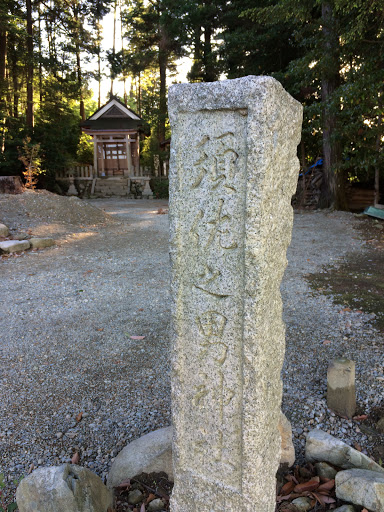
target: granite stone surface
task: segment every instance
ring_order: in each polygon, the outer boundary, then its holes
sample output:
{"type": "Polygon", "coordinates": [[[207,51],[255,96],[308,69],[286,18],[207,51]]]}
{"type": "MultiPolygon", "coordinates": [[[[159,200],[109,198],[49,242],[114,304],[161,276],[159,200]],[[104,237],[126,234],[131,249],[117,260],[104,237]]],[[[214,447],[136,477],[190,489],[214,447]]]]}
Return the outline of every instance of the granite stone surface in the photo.
{"type": "Polygon", "coordinates": [[[172,401],[174,432],[174,488],[171,505],[173,512],[204,512],[233,511],[272,512],[275,508],[275,476],[280,456],[280,437],[278,429],[282,390],[280,375],[284,354],[284,332],[280,286],[286,263],[286,251],[290,241],[293,216],[290,201],[296,185],[298,169],[296,152],[300,137],[302,108],[274,79],[267,77],[247,77],[214,83],[174,85],[169,90],[169,111],[172,130],[170,177],[170,220],[171,228],[173,376],[172,381],[172,401]]]}

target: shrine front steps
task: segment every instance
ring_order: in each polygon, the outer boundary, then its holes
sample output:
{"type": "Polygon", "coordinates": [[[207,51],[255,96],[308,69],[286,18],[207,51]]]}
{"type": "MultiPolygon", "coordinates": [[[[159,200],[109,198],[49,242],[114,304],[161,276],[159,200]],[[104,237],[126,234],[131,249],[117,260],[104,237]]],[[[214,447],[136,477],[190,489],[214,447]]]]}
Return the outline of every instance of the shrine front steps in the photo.
{"type": "Polygon", "coordinates": [[[130,196],[130,180],[127,178],[117,178],[109,179],[97,178],[92,196],[100,197],[113,196],[130,196]]]}
{"type": "MultiPolygon", "coordinates": [[[[98,178],[95,183],[94,190],[90,189],[89,192],[92,197],[103,197],[116,196],[133,198],[134,196],[130,189],[130,186],[133,179],[131,178],[98,178]]],[[[143,190],[142,198],[146,198],[150,197],[145,192],[145,190],[143,190]]],[[[137,180],[140,181],[140,177],[137,177],[137,180]]]]}

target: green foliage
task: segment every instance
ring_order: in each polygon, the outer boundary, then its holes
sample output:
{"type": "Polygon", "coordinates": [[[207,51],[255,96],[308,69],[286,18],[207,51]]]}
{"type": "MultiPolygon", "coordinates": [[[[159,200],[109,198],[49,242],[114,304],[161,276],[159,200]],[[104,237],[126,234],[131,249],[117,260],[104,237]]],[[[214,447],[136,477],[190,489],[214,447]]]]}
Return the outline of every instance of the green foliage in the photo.
{"type": "MultiPolygon", "coordinates": [[[[3,495],[3,490],[5,487],[4,474],[0,473],[0,512],[14,512],[18,508],[16,503],[15,502],[7,503],[4,498],[3,495]]],[[[18,484],[18,480],[13,483],[18,484]]]]}
{"type": "Polygon", "coordinates": [[[41,169],[42,159],[40,148],[40,144],[31,144],[31,137],[26,137],[23,141],[23,146],[19,150],[19,159],[23,164],[26,170],[23,173],[25,180],[25,187],[28,188],[34,189],[38,182],[38,176],[45,173],[45,171],[41,169]]]}
{"type": "Polygon", "coordinates": [[[80,164],[89,164],[87,165],[93,164],[93,159],[94,147],[92,139],[89,135],[82,133],[78,144],[76,158],[76,162],[80,164]]]}
{"type": "Polygon", "coordinates": [[[167,199],[169,196],[169,180],[166,178],[152,178],[150,181],[150,186],[154,196],[154,198],[159,199],[167,199]]]}

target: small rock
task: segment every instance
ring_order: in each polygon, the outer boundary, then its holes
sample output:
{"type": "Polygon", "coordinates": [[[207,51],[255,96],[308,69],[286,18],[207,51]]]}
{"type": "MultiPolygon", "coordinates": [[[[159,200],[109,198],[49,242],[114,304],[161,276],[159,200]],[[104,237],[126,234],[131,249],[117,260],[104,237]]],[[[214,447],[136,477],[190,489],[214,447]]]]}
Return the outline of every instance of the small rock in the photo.
{"type": "Polygon", "coordinates": [[[0,223],[0,236],[3,237],[7,237],[9,233],[9,228],[5,225],[0,223]]]}
{"type": "Polygon", "coordinates": [[[60,439],[63,435],[63,433],[62,432],[58,432],[55,434],[57,439],[60,439]]]}
{"type": "Polygon", "coordinates": [[[21,252],[30,248],[30,244],[29,241],[25,241],[9,240],[10,241],[6,241],[0,242],[0,251],[7,253],[21,252]]]}
{"type": "Polygon", "coordinates": [[[376,427],[379,432],[384,433],[384,417],[382,418],[376,423],[376,427]]]}
{"type": "Polygon", "coordinates": [[[384,474],[384,469],[367,456],[360,452],[352,448],[342,441],[319,429],[313,429],[307,436],[305,452],[305,456],[308,462],[320,462],[324,461],[344,469],[359,468],[377,472],[384,474]]]}
{"type": "Polygon", "coordinates": [[[53,239],[47,238],[32,238],[29,240],[32,249],[40,249],[50,247],[54,245],[55,245],[55,241],[53,239]]]}
{"type": "Polygon", "coordinates": [[[21,481],[16,492],[16,501],[20,512],[106,512],[113,503],[112,493],[107,488],[99,477],[87,469],[71,464],[66,464],[61,466],[37,469],[21,481]]]}
{"type": "Polygon", "coordinates": [[[24,233],[20,233],[12,236],[13,240],[24,241],[22,240],[26,240],[30,237],[26,234],[24,233]]]}
{"type": "Polygon", "coordinates": [[[297,508],[298,512],[307,512],[313,508],[311,504],[311,500],[308,498],[304,497],[300,497],[293,500],[292,503],[297,508]]]}
{"type": "Polygon", "coordinates": [[[161,499],[157,498],[157,499],[152,500],[147,507],[147,511],[150,512],[155,512],[159,511],[164,510],[164,503],[161,499]]]}
{"type": "Polygon", "coordinates": [[[164,471],[172,482],[173,478],[172,449],[172,427],[166,427],[149,433],[130,443],[118,454],[113,463],[108,476],[107,484],[109,488],[115,487],[125,480],[133,477],[144,472],[148,473],[164,471]]]}
{"type": "Polygon", "coordinates": [[[318,476],[323,478],[334,479],[337,473],[337,470],[336,470],[331,466],[325,462],[320,462],[315,464],[316,471],[318,476]]]}
{"type": "Polygon", "coordinates": [[[344,471],[340,471],[336,476],[335,482],[336,486],[336,496],[340,499],[362,506],[373,512],[383,512],[384,508],[384,475],[372,471],[360,469],[352,469],[344,471]]]}
{"type": "Polygon", "coordinates": [[[135,505],[142,501],[143,497],[143,495],[141,491],[137,489],[136,489],[128,493],[128,502],[133,505],[135,505]]]}
{"type": "Polygon", "coordinates": [[[356,509],[351,505],[342,505],[341,507],[337,507],[339,508],[333,510],[333,512],[356,512],[356,509]]]}
{"type": "Polygon", "coordinates": [[[278,426],[280,432],[281,438],[281,451],[280,464],[288,463],[289,468],[294,464],[295,460],[295,451],[292,439],[292,430],[291,425],[289,421],[283,413],[281,412],[280,418],[278,426]]]}

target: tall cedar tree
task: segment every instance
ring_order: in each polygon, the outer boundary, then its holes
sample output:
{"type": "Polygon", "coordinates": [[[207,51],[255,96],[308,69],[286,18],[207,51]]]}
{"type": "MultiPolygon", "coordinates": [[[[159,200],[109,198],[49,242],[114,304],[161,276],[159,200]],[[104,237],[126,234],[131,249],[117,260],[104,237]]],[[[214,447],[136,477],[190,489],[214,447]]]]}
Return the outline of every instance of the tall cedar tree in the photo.
{"type": "MultiPolygon", "coordinates": [[[[300,0],[262,1],[258,0],[257,5],[245,10],[240,16],[271,29],[279,35],[282,22],[292,25],[291,37],[297,56],[291,59],[287,66],[273,73],[296,98],[303,102],[306,108],[303,129],[305,145],[311,145],[311,151],[306,150],[302,144],[304,165],[306,154],[311,153],[313,160],[316,154],[312,141],[322,137],[321,154],[324,158],[324,175],[322,195],[322,206],[334,206],[342,209],[346,207],[346,177],[352,178],[358,168],[360,181],[362,177],[362,170],[365,166],[367,177],[375,167],[377,177],[381,163],[382,111],[383,55],[383,0],[373,0],[368,9],[365,0],[300,0]]],[[[249,43],[239,52],[244,58],[253,57],[255,62],[259,62],[261,54],[273,55],[274,51],[267,41],[253,51],[249,43]]],[[[227,38],[224,30],[224,40],[230,56],[231,40],[227,38]]]]}
{"type": "Polygon", "coordinates": [[[177,4],[177,0],[154,0],[148,3],[141,0],[127,0],[124,18],[126,31],[124,35],[128,41],[130,51],[124,52],[122,64],[124,71],[139,74],[145,70],[156,66],[159,72],[160,80],[158,128],[158,139],[161,144],[165,139],[167,112],[166,81],[168,69],[172,67],[175,58],[182,55],[183,49],[182,41],[174,15],[173,3],[177,4]]]}

